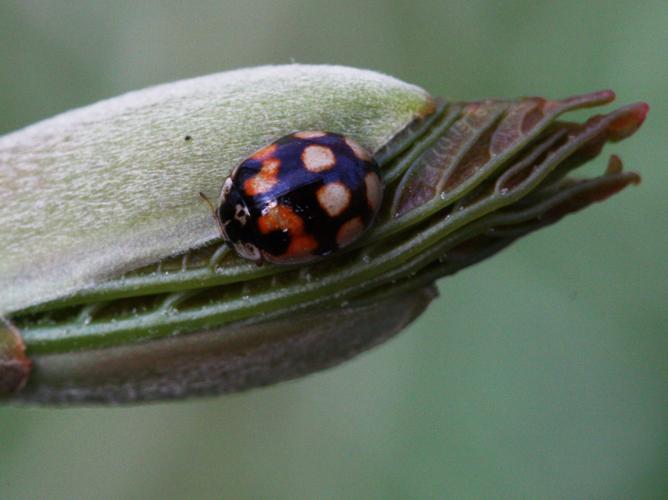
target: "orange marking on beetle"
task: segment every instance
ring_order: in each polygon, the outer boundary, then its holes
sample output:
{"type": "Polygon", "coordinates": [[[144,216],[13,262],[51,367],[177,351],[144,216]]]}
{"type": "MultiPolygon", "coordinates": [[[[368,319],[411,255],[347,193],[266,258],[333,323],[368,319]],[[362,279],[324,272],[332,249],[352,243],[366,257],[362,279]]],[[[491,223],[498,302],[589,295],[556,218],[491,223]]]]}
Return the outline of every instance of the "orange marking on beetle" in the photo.
{"type": "Polygon", "coordinates": [[[293,237],[289,246],[287,250],[284,255],[292,257],[300,257],[308,255],[314,250],[318,247],[318,243],[312,236],[308,235],[303,235],[301,236],[293,237]]]}
{"type": "Polygon", "coordinates": [[[344,247],[356,240],[364,231],[364,224],[362,218],[358,216],[344,223],[338,230],[336,240],[339,247],[344,247]]]}
{"type": "Polygon", "coordinates": [[[260,217],[257,224],[261,233],[266,234],[276,231],[280,231],[287,232],[290,237],[290,243],[288,248],[283,255],[290,257],[303,257],[308,255],[319,246],[317,242],[311,235],[304,233],[304,220],[289,207],[285,205],[273,205],[266,210],[260,217]]]}
{"type": "Polygon", "coordinates": [[[278,146],[275,144],[271,144],[264,147],[253,154],[249,159],[258,160],[263,160],[267,159],[274,154],[278,146]]]}
{"type": "Polygon", "coordinates": [[[335,182],[331,182],[320,187],[316,193],[316,196],[320,205],[327,213],[330,217],[337,217],[349,207],[351,196],[351,191],[341,182],[337,181],[335,182]]]}
{"type": "Polygon", "coordinates": [[[280,168],[280,160],[273,158],[263,161],[261,169],[256,175],[246,180],[244,184],[244,188],[247,195],[253,196],[267,192],[278,182],[278,176],[280,168]]]}
{"type": "Polygon", "coordinates": [[[330,148],[322,145],[308,145],[303,151],[301,157],[304,167],[309,171],[317,173],[330,169],[336,164],[336,159],[334,154],[330,148]]]}
{"type": "Polygon", "coordinates": [[[303,233],[303,228],[304,224],[302,218],[298,215],[289,207],[285,205],[280,205],[276,204],[269,207],[258,219],[258,227],[263,234],[267,234],[274,231],[286,231],[291,234],[299,234],[303,233]]]}

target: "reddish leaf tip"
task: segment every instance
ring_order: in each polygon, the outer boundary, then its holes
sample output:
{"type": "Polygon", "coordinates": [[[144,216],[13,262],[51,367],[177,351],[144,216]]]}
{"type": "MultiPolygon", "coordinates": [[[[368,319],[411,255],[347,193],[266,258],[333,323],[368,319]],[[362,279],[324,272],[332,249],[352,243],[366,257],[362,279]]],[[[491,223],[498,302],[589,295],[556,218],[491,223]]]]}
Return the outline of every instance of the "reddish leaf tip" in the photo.
{"type": "Polygon", "coordinates": [[[640,123],[642,123],[646,118],[649,112],[650,108],[649,104],[645,102],[639,102],[641,103],[636,103],[636,105],[638,112],[641,117],[640,119],[640,123]]]}
{"type": "Polygon", "coordinates": [[[609,159],[605,174],[615,174],[623,172],[623,163],[620,157],[616,154],[612,154],[609,159]]]}
{"type": "Polygon", "coordinates": [[[614,91],[610,89],[606,89],[606,90],[601,91],[601,94],[608,96],[608,99],[610,102],[615,100],[616,99],[616,95],[614,91]]]}
{"type": "Polygon", "coordinates": [[[614,91],[607,89],[586,94],[578,95],[569,97],[558,102],[563,106],[570,108],[583,108],[594,107],[610,103],[615,100],[616,96],[614,91]]]}
{"type": "Polygon", "coordinates": [[[611,140],[618,141],[632,135],[643,123],[646,118],[649,111],[649,107],[647,103],[637,103],[629,105],[625,108],[623,113],[620,113],[619,117],[612,122],[609,126],[608,129],[611,134],[611,140]]]}
{"type": "Polygon", "coordinates": [[[616,95],[614,91],[610,89],[606,89],[592,94],[596,96],[598,101],[602,103],[608,103],[612,102],[616,99],[616,95]]]}
{"type": "Polygon", "coordinates": [[[619,156],[615,154],[612,154],[609,159],[607,167],[604,175],[612,175],[612,176],[624,173],[624,181],[625,185],[637,185],[641,183],[641,176],[635,172],[623,172],[624,166],[623,162],[619,156]]]}

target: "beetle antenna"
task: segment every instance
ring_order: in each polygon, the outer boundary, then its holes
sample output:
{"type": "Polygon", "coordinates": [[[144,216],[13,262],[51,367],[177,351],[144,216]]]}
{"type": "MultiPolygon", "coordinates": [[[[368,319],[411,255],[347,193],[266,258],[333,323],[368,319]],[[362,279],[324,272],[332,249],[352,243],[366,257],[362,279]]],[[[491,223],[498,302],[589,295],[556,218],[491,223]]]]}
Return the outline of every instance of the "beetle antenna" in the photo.
{"type": "Polygon", "coordinates": [[[213,204],[207,196],[203,192],[199,192],[200,197],[204,200],[208,206],[211,212],[212,216],[216,222],[220,230],[221,236],[225,235],[223,225],[221,221],[216,212],[216,210],[213,204]]]}

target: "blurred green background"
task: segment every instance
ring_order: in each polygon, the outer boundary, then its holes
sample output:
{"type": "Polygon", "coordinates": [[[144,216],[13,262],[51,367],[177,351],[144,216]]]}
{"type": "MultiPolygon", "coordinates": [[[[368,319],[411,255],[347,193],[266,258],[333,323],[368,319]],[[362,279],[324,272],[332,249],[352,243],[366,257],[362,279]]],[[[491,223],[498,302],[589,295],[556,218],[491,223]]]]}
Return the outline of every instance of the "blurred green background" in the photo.
{"type": "MultiPolygon", "coordinates": [[[[647,2],[394,1],[347,2],[282,0],[271,2],[47,2],[7,1],[0,3],[0,134],[65,110],[148,85],[245,66],[272,63],[337,63],[379,70],[424,87],[432,93],[462,99],[540,94],[555,97],[613,87],[621,103],[646,100],[653,109],[638,136],[606,150],[620,152],[628,167],[642,172],[643,185],[518,243],[495,258],[440,283],[441,296],[421,319],[392,341],[340,367],[298,381],[234,396],[130,408],[96,409],[0,408],[0,499],[337,498],[668,498],[668,295],[667,166],[668,6],[665,1],[647,2]]],[[[588,169],[604,169],[603,157],[588,169]]]]}

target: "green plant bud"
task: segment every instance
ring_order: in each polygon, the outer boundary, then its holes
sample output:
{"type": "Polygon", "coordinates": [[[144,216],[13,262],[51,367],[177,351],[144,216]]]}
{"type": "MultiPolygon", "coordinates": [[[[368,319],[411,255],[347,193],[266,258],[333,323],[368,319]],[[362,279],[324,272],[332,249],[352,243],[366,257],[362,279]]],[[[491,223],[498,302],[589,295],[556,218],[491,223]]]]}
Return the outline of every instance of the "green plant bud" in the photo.
{"type": "Polygon", "coordinates": [[[429,109],[431,100],[424,90],[376,73],[340,67],[290,65],[235,71],[163,85],[131,93],[61,115],[0,138],[0,234],[4,235],[0,253],[0,282],[11,286],[0,295],[0,315],[74,292],[110,276],[198,246],[216,237],[217,230],[198,194],[200,190],[216,200],[223,180],[233,167],[256,150],[280,136],[296,130],[328,130],[356,137],[358,142],[374,152],[414,118],[429,109]]]}
{"type": "Polygon", "coordinates": [[[532,97],[508,101],[450,102],[433,99],[420,88],[372,72],[340,67],[289,65],[236,71],[150,88],[77,110],[0,138],[0,227],[6,243],[0,250],[0,313],[5,316],[5,344],[0,344],[0,376],[5,369],[4,393],[18,400],[48,403],[99,402],[122,403],[236,391],[300,376],[338,363],[392,336],[418,316],[435,296],[433,282],[492,255],[519,238],[639,181],[637,174],[623,172],[621,160],[613,154],[606,173],[593,179],[570,179],[569,172],[598,155],[606,142],[621,140],[636,131],[648,113],[646,104],[633,104],[577,124],[560,120],[564,112],[609,103],[615,94],[606,91],[555,101],[532,97]],[[371,230],[353,246],[318,262],[298,266],[256,265],[240,258],[221,243],[216,224],[198,192],[216,199],[224,178],[242,160],[279,137],[298,130],[325,130],[350,136],[372,152],[381,169],[386,190],[382,207],[371,230]]]}

